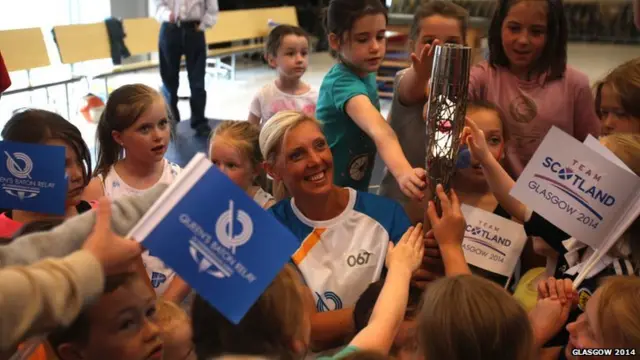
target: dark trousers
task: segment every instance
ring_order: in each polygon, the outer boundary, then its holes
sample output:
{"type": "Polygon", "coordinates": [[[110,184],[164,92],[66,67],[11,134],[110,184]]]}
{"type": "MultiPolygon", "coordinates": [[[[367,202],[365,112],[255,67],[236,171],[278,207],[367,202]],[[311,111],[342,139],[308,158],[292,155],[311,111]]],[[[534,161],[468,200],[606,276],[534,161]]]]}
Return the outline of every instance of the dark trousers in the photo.
{"type": "Polygon", "coordinates": [[[205,116],[206,96],[205,84],[206,50],[205,36],[203,31],[198,31],[196,23],[184,23],[180,26],[172,23],[163,22],[160,29],[159,46],[160,72],[163,83],[162,92],[164,97],[172,112],[176,122],[180,121],[180,115],[177,109],[180,65],[182,55],[185,56],[191,95],[190,99],[191,111],[191,127],[195,129],[207,124],[205,116]]]}

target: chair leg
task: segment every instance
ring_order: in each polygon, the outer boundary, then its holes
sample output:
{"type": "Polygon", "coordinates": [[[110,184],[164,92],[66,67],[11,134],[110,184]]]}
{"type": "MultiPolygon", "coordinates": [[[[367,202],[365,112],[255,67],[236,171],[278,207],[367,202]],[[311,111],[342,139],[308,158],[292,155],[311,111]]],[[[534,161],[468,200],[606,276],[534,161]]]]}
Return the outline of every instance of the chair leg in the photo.
{"type": "Polygon", "coordinates": [[[71,112],[71,103],[70,105],[71,99],[69,95],[69,87],[68,89],[69,84],[67,82],[65,85],[65,94],[67,111],[68,119],[69,121],[73,120],[70,118],[72,117],[71,112]]]}
{"type": "Polygon", "coordinates": [[[235,81],[236,79],[236,73],[235,75],[236,67],[236,55],[234,54],[232,54],[231,61],[231,80],[235,81]]]}

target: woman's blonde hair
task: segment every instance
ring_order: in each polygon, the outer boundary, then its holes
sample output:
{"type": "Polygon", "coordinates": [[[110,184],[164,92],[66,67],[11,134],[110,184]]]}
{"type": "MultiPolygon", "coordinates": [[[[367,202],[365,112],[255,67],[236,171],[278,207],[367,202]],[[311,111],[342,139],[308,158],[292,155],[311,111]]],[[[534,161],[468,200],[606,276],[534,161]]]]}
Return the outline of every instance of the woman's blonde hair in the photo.
{"type": "Polygon", "coordinates": [[[607,279],[598,289],[600,296],[597,308],[597,319],[604,342],[602,345],[613,348],[623,348],[640,349],[640,310],[640,278],[633,276],[615,276],[607,279]]]}
{"type": "Polygon", "coordinates": [[[533,333],[526,312],[518,302],[503,289],[490,281],[474,275],[462,275],[454,277],[448,277],[440,279],[430,285],[423,298],[423,303],[418,320],[418,342],[425,359],[444,359],[451,360],[474,359],[512,359],[525,360],[532,359],[533,345],[533,333]]]}
{"type": "Polygon", "coordinates": [[[199,296],[195,298],[192,310],[193,338],[198,359],[206,359],[224,355],[258,355],[280,359],[296,359],[299,354],[294,354],[291,347],[293,340],[299,339],[306,322],[305,301],[301,291],[302,287],[299,273],[291,265],[287,264],[266,289],[237,325],[231,323],[205,300],[199,296]]]}
{"type": "Polygon", "coordinates": [[[216,127],[209,140],[209,157],[211,157],[211,147],[216,139],[217,138],[224,138],[226,142],[238,149],[248,159],[249,159],[253,167],[259,166],[263,160],[259,145],[260,130],[258,126],[246,121],[223,121],[216,127]]]}
{"type": "Polygon", "coordinates": [[[278,154],[284,138],[288,131],[296,127],[302,123],[308,121],[314,122],[320,126],[319,121],[301,112],[288,110],[279,112],[270,118],[264,125],[260,133],[259,140],[260,148],[263,158],[268,162],[273,163],[275,162],[275,158],[278,154]]]}

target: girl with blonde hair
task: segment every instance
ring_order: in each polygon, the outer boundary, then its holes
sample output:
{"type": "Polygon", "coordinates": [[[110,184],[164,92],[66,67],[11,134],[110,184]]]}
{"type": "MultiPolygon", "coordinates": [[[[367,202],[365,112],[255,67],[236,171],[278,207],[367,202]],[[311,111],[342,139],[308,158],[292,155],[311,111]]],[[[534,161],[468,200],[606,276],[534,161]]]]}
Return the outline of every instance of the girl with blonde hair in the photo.
{"type": "Polygon", "coordinates": [[[263,208],[268,208],[275,204],[273,196],[261,188],[256,182],[263,177],[263,159],[259,145],[259,138],[260,130],[258,126],[245,121],[224,121],[216,127],[209,141],[209,158],[215,165],[237,185],[242,189],[263,208]]]}
{"type": "Polygon", "coordinates": [[[493,282],[474,275],[460,275],[439,279],[430,285],[423,298],[418,321],[418,336],[419,350],[423,359],[467,360],[472,359],[482,360],[505,359],[532,360],[534,345],[532,329],[525,311],[508,293],[493,282]]]}

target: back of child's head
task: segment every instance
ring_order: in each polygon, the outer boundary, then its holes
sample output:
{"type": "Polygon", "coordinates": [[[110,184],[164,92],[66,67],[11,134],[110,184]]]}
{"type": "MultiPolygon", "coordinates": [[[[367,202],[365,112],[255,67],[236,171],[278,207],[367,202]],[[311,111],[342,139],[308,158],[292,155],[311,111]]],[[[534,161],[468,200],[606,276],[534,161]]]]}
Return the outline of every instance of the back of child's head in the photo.
{"type": "Polygon", "coordinates": [[[541,2],[546,5],[547,21],[545,31],[546,42],[540,55],[531,66],[530,72],[536,74],[546,73],[546,80],[550,81],[559,79],[563,77],[566,69],[567,61],[567,52],[568,30],[566,17],[562,0],[498,0],[498,5],[493,15],[488,32],[489,53],[489,63],[493,66],[500,66],[508,69],[511,65],[503,46],[502,34],[504,22],[513,6],[522,2],[530,1],[541,2]]]}
{"type": "MultiPolygon", "coordinates": [[[[640,134],[626,133],[615,133],[601,138],[600,141],[610,150],[632,171],[638,176],[640,176],[640,134]]],[[[640,269],[640,240],[640,217],[636,219],[622,237],[626,238],[631,252],[631,260],[636,270],[640,269]]]]}
{"type": "MultiPolygon", "coordinates": [[[[96,174],[105,176],[111,167],[122,157],[124,149],[113,137],[113,131],[121,132],[132,126],[141,116],[151,108],[156,101],[163,101],[161,94],[157,91],[150,87],[142,84],[133,84],[120,87],[111,93],[104,110],[101,115],[98,124],[96,132],[98,155],[96,169],[96,174]]],[[[167,118],[170,118],[170,111],[167,109],[167,118]]]]}
{"type": "Polygon", "coordinates": [[[633,276],[615,276],[605,280],[603,284],[597,290],[600,294],[597,309],[597,322],[599,325],[599,329],[594,329],[602,334],[604,346],[610,348],[640,349],[640,309],[640,278],[633,276]]]}
{"type": "Polygon", "coordinates": [[[601,138],[600,141],[631,169],[637,176],[640,176],[640,134],[626,133],[616,133],[601,138]]]}
{"type": "Polygon", "coordinates": [[[227,120],[220,123],[215,129],[210,138],[209,145],[209,156],[211,157],[211,150],[213,143],[217,140],[224,140],[226,144],[233,146],[242,153],[251,164],[255,167],[259,166],[263,161],[263,159],[259,144],[260,128],[256,125],[246,121],[233,121],[227,120]]]}
{"type": "Polygon", "coordinates": [[[160,328],[163,335],[164,345],[164,359],[173,360],[187,360],[195,357],[193,350],[192,336],[190,319],[186,312],[173,302],[162,299],[158,301],[156,309],[157,313],[156,319],[157,323],[160,328]]]}
{"type": "Polygon", "coordinates": [[[471,274],[439,279],[431,284],[425,293],[418,321],[418,342],[425,359],[446,359],[451,360],[474,359],[482,360],[505,359],[516,359],[523,360],[532,359],[533,345],[533,333],[526,312],[512,296],[490,281],[471,274]]]}
{"type": "Polygon", "coordinates": [[[283,359],[293,359],[300,356],[293,345],[295,340],[308,341],[308,339],[298,339],[309,335],[302,334],[309,320],[306,319],[305,304],[301,288],[300,276],[290,265],[286,265],[271,283],[249,310],[239,324],[235,325],[230,322],[216,309],[200,296],[195,297],[192,309],[192,316],[193,339],[198,359],[208,359],[224,355],[258,355],[283,359]]]}
{"type": "Polygon", "coordinates": [[[410,38],[413,42],[418,41],[418,37],[420,33],[422,20],[423,20],[432,16],[440,16],[444,18],[449,18],[456,19],[460,25],[460,36],[463,42],[466,42],[466,35],[467,31],[469,14],[467,10],[460,6],[450,1],[434,0],[421,4],[415,11],[410,31],[410,38]]]}
{"type": "MultiPolygon", "coordinates": [[[[341,44],[344,42],[344,37],[349,34],[357,20],[364,16],[382,14],[387,18],[387,11],[380,0],[331,0],[326,11],[324,24],[327,35],[333,34],[338,38],[341,44]]],[[[331,48],[331,55],[337,57],[338,53],[331,48]]]]}
{"type": "Polygon", "coordinates": [[[289,35],[294,35],[300,37],[305,37],[309,42],[309,36],[307,32],[303,29],[297,26],[289,25],[279,25],[271,30],[266,40],[265,47],[265,54],[271,56],[276,57],[279,49],[281,45],[284,38],[289,35]]]}
{"type": "Polygon", "coordinates": [[[64,222],[64,219],[48,219],[44,220],[40,220],[29,222],[21,226],[12,236],[13,239],[26,235],[38,232],[43,232],[51,230],[56,227],[60,225],[64,222]]]}
{"type": "Polygon", "coordinates": [[[82,171],[85,182],[87,185],[92,176],[91,157],[90,152],[78,128],[58,114],[46,110],[36,109],[27,109],[15,113],[5,125],[2,131],[1,135],[4,141],[21,142],[35,144],[45,144],[50,141],[55,140],[62,141],[68,145],[76,154],[77,159],[82,163],[82,171]]]}
{"type": "MultiPolygon", "coordinates": [[[[359,332],[367,326],[371,316],[376,302],[381,292],[384,285],[384,280],[379,280],[369,285],[365,291],[361,294],[356,303],[353,314],[356,333],[359,332]]],[[[414,319],[416,317],[419,307],[422,295],[422,289],[412,286],[409,289],[409,296],[404,319],[406,320],[414,319]]]]}
{"type": "Polygon", "coordinates": [[[378,352],[372,351],[357,351],[340,358],[343,360],[386,360],[391,358],[391,357],[378,352]]]}
{"type": "Polygon", "coordinates": [[[605,84],[614,92],[624,113],[637,119],[640,119],[640,91],[640,58],[635,58],[620,65],[613,70],[600,81],[596,85],[596,111],[601,118],[603,117],[601,106],[602,102],[602,88],[605,84]]]}

